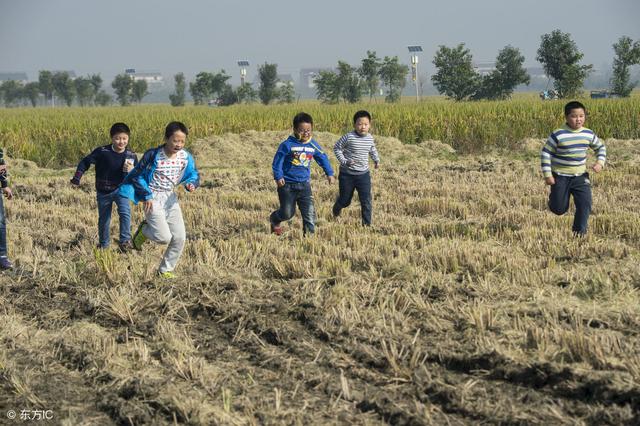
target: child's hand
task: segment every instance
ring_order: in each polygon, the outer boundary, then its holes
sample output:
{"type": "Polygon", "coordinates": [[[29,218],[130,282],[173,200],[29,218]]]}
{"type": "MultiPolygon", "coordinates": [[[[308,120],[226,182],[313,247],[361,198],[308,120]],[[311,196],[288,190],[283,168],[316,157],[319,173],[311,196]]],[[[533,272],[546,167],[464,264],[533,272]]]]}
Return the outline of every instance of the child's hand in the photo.
{"type": "Polygon", "coordinates": [[[377,169],[379,168],[379,163],[375,162],[377,163],[374,163],[374,168],[377,169]]]}
{"type": "Polygon", "coordinates": [[[185,189],[189,192],[191,192],[195,191],[196,188],[194,184],[193,183],[189,183],[185,185],[185,189]]]}
{"type": "Polygon", "coordinates": [[[133,170],[134,166],[132,162],[126,161],[125,161],[123,165],[123,172],[128,173],[132,170],[133,170]]]}
{"type": "Polygon", "coordinates": [[[335,182],[335,178],[332,174],[331,176],[327,176],[327,180],[329,184],[333,184],[335,182]]]}
{"type": "Polygon", "coordinates": [[[143,201],[143,209],[145,213],[149,213],[151,212],[153,208],[153,204],[152,200],[145,200],[147,201],[143,201]]]}
{"type": "Polygon", "coordinates": [[[555,184],[555,180],[553,176],[548,176],[550,177],[545,177],[545,184],[550,186],[555,184]]]}
{"type": "Polygon", "coordinates": [[[277,180],[276,179],[276,183],[279,188],[285,186],[285,182],[284,178],[282,178],[277,180]]]}
{"type": "Polygon", "coordinates": [[[4,195],[5,195],[7,199],[12,199],[13,196],[12,191],[9,187],[5,187],[7,188],[2,188],[2,191],[4,195]]]}
{"type": "Polygon", "coordinates": [[[6,174],[7,166],[6,164],[2,164],[1,166],[0,164],[0,175],[4,175],[6,174]]]}
{"type": "Polygon", "coordinates": [[[592,167],[592,170],[597,173],[599,173],[602,169],[603,167],[601,163],[596,162],[592,167]]]}

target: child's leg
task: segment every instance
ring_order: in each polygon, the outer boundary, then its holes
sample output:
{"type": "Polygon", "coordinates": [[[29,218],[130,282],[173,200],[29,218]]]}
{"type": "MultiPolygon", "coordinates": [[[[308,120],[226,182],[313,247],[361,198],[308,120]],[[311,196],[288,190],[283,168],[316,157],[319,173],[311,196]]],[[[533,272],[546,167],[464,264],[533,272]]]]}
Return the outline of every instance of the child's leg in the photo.
{"type": "Polygon", "coordinates": [[[282,222],[288,220],[294,216],[295,212],[295,204],[296,192],[293,186],[295,184],[287,183],[282,187],[278,187],[278,196],[280,204],[280,208],[272,213],[270,216],[270,220],[273,225],[278,225],[282,222]]]}
{"type": "Polygon", "coordinates": [[[99,243],[100,248],[107,248],[110,244],[110,224],[112,208],[112,200],[113,202],[112,194],[105,194],[97,193],[98,219],[99,243]]]}
{"type": "Polygon", "coordinates": [[[172,271],[174,270],[183,250],[185,244],[186,236],[185,228],[182,214],[180,206],[178,203],[177,196],[174,194],[168,201],[166,209],[166,222],[169,228],[171,235],[171,239],[162,259],[159,269],[160,273],[172,271]]]}
{"type": "Polygon", "coordinates": [[[314,202],[310,183],[306,181],[302,186],[298,193],[297,200],[297,204],[300,210],[303,221],[303,232],[306,236],[307,233],[312,234],[315,232],[315,218],[316,220],[314,202]]]}
{"type": "Polygon", "coordinates": [[[358,196],[360,201],[361,207],[362,224],[365,226],[371,225],[372,217],[372,208],[371,185],[371,179],[370,172],[358,176],[356,183],[356,188],[358,192],[358,196]]]}
{"type": "Polygon", "coordinates": [[[592,206],[592,195],[590,182],[588,174],[586,172],[584,175],[573,178],[570,190],[573,197],[576,209],[572,231],[578,234],[583,235],[587,233],[588,221],[592,206]]]}
{"type": "Polygon", "coordinates": [[[0,257],[7,257],[7,249],[6,228],[6,220],[3,203],[3,197],[0,192],[0,257]]]}
{"type": "Polygon", "coordinates": [[[550,186],[549,204],[550,211],[557,215],[563,215],[569,209],[570,183],[571,177],[556,175],[554,173],[555,184],[550,186]]]}
{"type": "Polygon", "coordinates": [[[165,203],[167,199],[166,195],[160,193],[156,195],[153,201],[153,206],[151,212],[145,212],[145,219],[146,223],[142,229],[144,236],[148,239],[159,244],[169,244],[172,237],[166,216],[165,203]]]}
{"type": "Polygon", "coordinates": [[[338,177],[339,187],[339,194],[333,206],[332,210],[333,216],[339,216],[342,209],[348,207],[351,203],[355,188],[355,180],[356,176],[341,172],[338,177]]]}
{"type": "Polygon", "coordinates": [[[119,241],[121,244],[127,242],[131,240],[131,212],[129,198],[121,196],[116,193],[116,195],[114,195],[119,217],[119,241]]]}

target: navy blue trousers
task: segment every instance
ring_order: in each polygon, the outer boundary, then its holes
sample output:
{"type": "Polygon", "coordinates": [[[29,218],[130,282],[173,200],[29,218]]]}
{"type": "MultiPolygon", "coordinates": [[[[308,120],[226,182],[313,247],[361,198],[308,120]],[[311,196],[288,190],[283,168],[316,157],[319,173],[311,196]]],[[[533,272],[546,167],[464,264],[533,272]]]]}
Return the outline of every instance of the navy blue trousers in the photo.
{"type": "Polygon", "coordinates": [[[568,210],[570,203],[570,197],[573,197],[574,202],[576,209],[572,231],[577,234],[584,235],[587,231],[588,219],[591,212],[592,204],[592,197],[591,186],[588,173],[578,176],[562,176],[554,173],[555,184],[551,186],[551,191],[549,197],[549,208],[554,214],[563,215],[568,210]]]}

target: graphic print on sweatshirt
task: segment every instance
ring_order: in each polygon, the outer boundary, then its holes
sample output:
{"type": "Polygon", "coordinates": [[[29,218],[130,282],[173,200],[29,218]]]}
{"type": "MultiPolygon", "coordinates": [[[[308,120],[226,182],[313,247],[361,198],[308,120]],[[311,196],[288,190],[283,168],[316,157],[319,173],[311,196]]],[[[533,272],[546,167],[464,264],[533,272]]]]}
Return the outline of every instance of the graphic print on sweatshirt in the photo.
{"type": "Polygon", "coordinates": [[[296,166],[309,167],[313,158],[315,151],[314,147],[291,147],[292,155],[292,165],[296,166]]]}
{"type": "Polygon", "coordinates": [[[185,151],[179,151],[174,158],[170,159],[166,156],[164,150],[161,150],[157,156],[156,161],[156,167],[149,185],[150,189],[154,192],[161,192],[172,191],[175,186],[180,182],[188,163],[187,154],[185,151]]]}

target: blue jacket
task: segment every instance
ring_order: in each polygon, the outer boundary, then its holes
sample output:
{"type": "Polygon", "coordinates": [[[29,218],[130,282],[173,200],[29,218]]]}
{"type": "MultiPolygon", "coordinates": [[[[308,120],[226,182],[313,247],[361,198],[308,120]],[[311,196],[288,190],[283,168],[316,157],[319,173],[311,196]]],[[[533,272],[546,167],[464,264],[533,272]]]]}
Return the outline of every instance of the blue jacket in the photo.
{"type": "Polygon", "coordinates": [[[274,179],[277,180],[284,178],[286,182],[308,182],[310,179],[310,167],[312,158],[321,166],[327,176],[333,176],[334,173],[328,158],[326,154],[314,139],[304,143],[291,135],[287,140],[283,141],[279,146],[273,160],[272,167],[274,179]]]}
{"type": "MultiPolygon", "coordinates": [[[[119,189],[119,194],[130,199],[136,204],[140,201],[147,201],[153,199],[153,194],[149,186],[157,166],[157,158],[158,154],[164,145],[147,150],[138,164],[128,173],[119,189]]],[[[187,165],[182,178],[179,184],[185,184],[193,183],[196,187],[200,185],[199,175],[194,160],[191,154],[186,151],[188,164],[187,165]]]]}

